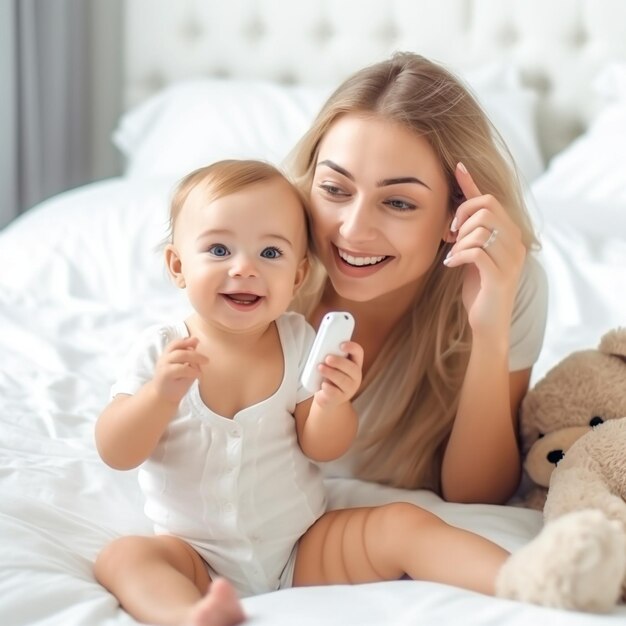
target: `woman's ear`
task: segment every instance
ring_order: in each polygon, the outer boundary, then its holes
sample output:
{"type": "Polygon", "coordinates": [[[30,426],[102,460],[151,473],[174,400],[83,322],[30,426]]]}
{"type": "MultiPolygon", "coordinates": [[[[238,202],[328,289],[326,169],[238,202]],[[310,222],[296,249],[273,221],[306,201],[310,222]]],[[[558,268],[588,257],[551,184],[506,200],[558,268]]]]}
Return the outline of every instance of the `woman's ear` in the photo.
{"type": "Polygon", "coordinates": [[[447,221],[446,219],[445,229],[443,233],[441,238],[444,243],[455,243],[457,239],[457,232],[451,231],[450,227],[453,221],[454,215],[452,215],[447,221]]]}
{"type": "Polygon", "coordinates": [[[182,289],[186,286],[184,277],[182,273],[182,262],[176,248],[173,244],[167,244],[164,250],[166,266],[172,279],[177,286],[182,289]]]}

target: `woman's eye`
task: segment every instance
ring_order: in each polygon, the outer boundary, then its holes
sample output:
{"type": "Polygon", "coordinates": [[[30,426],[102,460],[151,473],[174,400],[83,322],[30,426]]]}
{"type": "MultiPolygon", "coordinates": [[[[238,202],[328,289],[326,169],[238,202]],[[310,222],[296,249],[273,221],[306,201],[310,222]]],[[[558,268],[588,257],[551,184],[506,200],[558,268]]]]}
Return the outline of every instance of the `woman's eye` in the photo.
{"type": "Polygon", "coordinates": [[[229,250],[225,245],[221,244],[215,244],[209,247],[208,252],[212,255],[218,257],[225,257],[229,255],[229,250]]]}
{"type": "Polygon", "coordinates": [[[261,253],[262,258],[272,259],[279,258],[283,254],[281,250],[274,246],[265,248],[261,253]]]}
{"type": "Polygon", "coordinates": [[[384,204],[395,210],[402,211],[409,211],[415,209],[416,205],[412,203],[399,199],[392,199],[384,202],[384,204]]]}
{"type": "Polygon", "coordinates": [[[320,189],[328,195],[336,197],[344,197],[350,195],[345,192],[339,187],[330,183],[321,183],[319,186],[320,189]]]}

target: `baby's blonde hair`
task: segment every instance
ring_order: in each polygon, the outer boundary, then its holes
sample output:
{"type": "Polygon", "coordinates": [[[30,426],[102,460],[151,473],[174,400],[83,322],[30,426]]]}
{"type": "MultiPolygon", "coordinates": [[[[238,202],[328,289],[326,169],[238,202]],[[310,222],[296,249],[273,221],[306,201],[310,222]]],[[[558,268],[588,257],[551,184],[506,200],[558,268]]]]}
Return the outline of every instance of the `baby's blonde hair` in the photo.
{"type": "Polygon", "coordinates": [[[307,240],[309,236],[308,213],[304,194],[276,167],[268,163],[256,160],[242,160],[230,159],[219,161],[193,171],[184,177],[175,188],[170,204],[170,208],[167,241],[172,243],[174,234],[176,222],[192,191],[199,190],[204,193],[204,200],[208,203],[246,188],[256,183],[279,179],[283,180],[291,189],[299,201],[302,208],[307,230],[307,240]]]}
{"type": "MultiPolygon", "coordinates": [[[[358,477],[407,488],[428,488],[439,492],[442,458],[456,413],[471,348],[471,331],[461,297],[463,268],[445,268],[442,263],[448,248],[443,243],[424,280],[424,287],[418,299],[390,335],[364,379],[364,387],[376,386],[368,410],[377,413],[377,419],[361,443],[362,462],[357,471],[358,477]],[[403,368],[390,368],[396,359],[403,368]]],[[[451,216],[463,198],[454,175],[457,162],[465,164],[481,192],[495,195],[521,230],[523,243],[528,248],[537,244],[525,206],[513,160],[502,140],[467,87],[443,67],[416,54],[399,52],[390,59],[365,68],[348,78],[329,98],[311,127],[290,155],[291,172],[302,191],[310,194],[320,143],[328,129],[341,115],[352,114],[399,123],[428,140],[440,162],[449,184],[449,210],[451,216]]],[[[310,275],[308,289],[301,290],[293,307],[309,317],[319,303],[326,281],[325,272],[318,266],[310,275]]]]}

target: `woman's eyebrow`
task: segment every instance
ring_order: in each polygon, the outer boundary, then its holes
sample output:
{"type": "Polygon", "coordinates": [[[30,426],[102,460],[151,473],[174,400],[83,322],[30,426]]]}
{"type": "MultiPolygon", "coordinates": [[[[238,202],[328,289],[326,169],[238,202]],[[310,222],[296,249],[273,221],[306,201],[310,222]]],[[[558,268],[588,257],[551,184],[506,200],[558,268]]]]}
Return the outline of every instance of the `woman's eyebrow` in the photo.
{"type": "Polygon", "coordinates": [[[317,167],[324,165],[332,169],[346,177],[352,181],[354,181],[354,176],[347,171],[347,170],[330,160],[324,160],[317,163],[317,167]]]}
{"type": "MultiPolygon", "coordinates": [[[[430,190],[432,189],[423,181],[416,177],[406,176],[407,177],[402,177],[383,179],[375,184],[379,187],[400,184],[404,184],[411,183],[420,185],[430,190]]],[[[317,166],[324,165],[334,170],[354,182],[355,179],[353,175],[344,168],[332,161],[328,159],[318,162],[317,166]]]]}
{"type": "Polygon", "coordinates": [[[384,179],[376,183],[378,187],[381,187],[391,185],[411,183],[420,185],[425,187],[430,190],[432,189],[424,182],[416,177],[403,177],[384,179]]]}

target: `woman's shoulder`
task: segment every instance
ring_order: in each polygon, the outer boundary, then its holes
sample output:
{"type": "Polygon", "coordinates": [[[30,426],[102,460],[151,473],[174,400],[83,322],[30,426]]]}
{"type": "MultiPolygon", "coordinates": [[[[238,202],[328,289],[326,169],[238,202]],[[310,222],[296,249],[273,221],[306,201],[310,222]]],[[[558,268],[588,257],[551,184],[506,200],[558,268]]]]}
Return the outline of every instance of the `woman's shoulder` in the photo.
{"type": "Polygon", "coordinates": [[[516,301],[516,312],[521,308],[525,308],[534,303],[537,308],[547,308],[548,292],[548,283],[546,271],[534,252],[529,252],[526,256],[519,282],[518,291],[516,301]]]}
{"type": "Polygon", "coordinates": [[[510,337],[509,368],[514,371],[531,367],[536,361],[539,356],[543,342],[547,320],[548,300],[548,284],[546,272],[540,262],[533,253],[529,253],[526,258],[520,279],[512,319],[510,337]]]}

